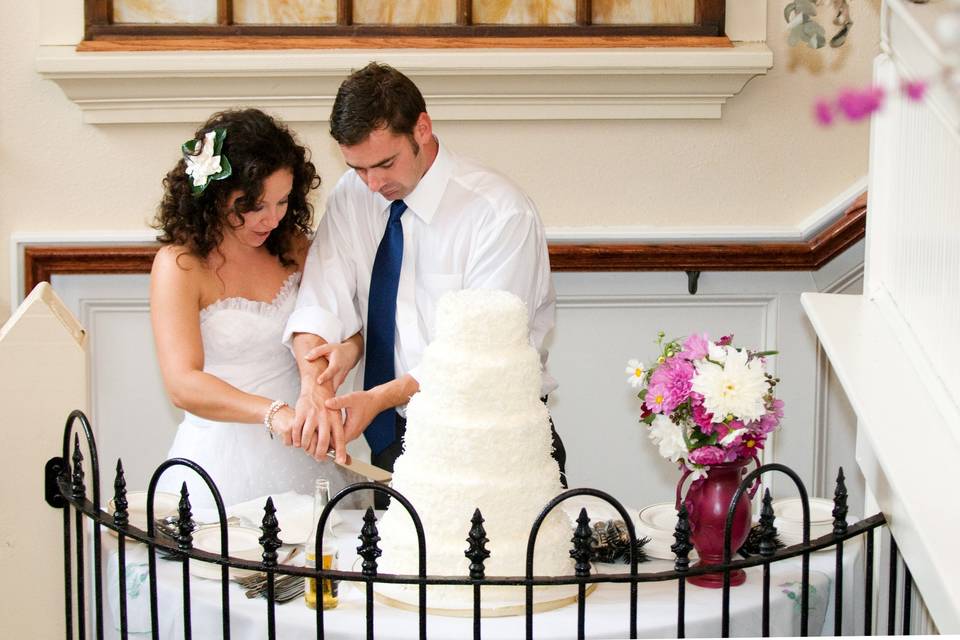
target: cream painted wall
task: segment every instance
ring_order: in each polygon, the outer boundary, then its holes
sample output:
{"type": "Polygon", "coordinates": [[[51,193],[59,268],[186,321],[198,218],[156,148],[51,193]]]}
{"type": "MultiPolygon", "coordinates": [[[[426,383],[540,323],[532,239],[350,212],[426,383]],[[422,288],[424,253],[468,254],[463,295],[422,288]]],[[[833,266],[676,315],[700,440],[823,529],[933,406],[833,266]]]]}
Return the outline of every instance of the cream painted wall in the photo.
{"type": "MultiPolygon", "coordinates": [[[[512,175],[537,201],[547,226],[632,225],[695,229],[705,227],[795,227],[866,173],[868,129],[864,124],[821,130],[810,119],[810,105],[815,96],[830,94],[842,86],[868,83],[871,62],[878,49],[878,0],[854,4],[854,32],[843,49],[816,52],[786,47],[781,0],[769,0],[767,15],[768,46],[774,51],[774,69],[750,82],[742,93],[727,102],[720,120],[652,121],[442,122],[437,128],[448,145],[512,175]]],[[[48,3],[5,3],[5,18],[0,29],[0,276],[0,320],[10,314],[10,234],[18,231],[145,230],[160,194],[160,179],[176,160],[179,146],[193,127],[181,125],[83,125],[79,111],[53,83],[42,79],[33,69],[43,8],[48,3]]],[[[344,170],[322,123],[293,124],[310,147],[328,185],[344,170]]]]}

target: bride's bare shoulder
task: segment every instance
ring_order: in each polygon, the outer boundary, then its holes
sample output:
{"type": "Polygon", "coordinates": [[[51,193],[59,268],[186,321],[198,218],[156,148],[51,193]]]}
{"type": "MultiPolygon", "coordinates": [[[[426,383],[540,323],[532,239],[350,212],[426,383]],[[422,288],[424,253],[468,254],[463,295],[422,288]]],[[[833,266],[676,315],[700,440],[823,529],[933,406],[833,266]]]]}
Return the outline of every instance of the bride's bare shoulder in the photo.
{"type": "Polygon", "coordinates": [[[151,278],[181,283],[188,282],[199,282],[205,278],[208,270],[207,261],[195,255],[187,248],[181,245],[163,245],[157,252],[154,259],[151,272],[151,278]]]}

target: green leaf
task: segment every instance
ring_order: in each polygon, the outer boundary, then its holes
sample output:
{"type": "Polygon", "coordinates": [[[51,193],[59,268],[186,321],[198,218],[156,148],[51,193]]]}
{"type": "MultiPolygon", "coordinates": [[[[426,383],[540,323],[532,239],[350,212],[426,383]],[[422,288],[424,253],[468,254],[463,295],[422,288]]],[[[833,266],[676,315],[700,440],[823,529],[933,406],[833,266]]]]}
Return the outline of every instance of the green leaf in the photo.
{"type": "Polygon", "coordinates": [[[195,139],[186,141],[182,144],[181,149],[184,154],[189,155],[196,155],[196,148],[199,141],[195,139]]]}
{"type": "Polygon", "coordinates": [[[221,171],[210,176],[209,180],[219,180],[224,179],[232,175],[232,166],[226,156],[221,155],[220,158],[221,171]]]}
{"type": "Polygon", "coordinates": [[[213,155],[219,155],[221,151],[224,140],[227,134],[227,131],[225,127],[221,127],[214,129],[215,136],[214,139],[214,144],[213,155]]]}

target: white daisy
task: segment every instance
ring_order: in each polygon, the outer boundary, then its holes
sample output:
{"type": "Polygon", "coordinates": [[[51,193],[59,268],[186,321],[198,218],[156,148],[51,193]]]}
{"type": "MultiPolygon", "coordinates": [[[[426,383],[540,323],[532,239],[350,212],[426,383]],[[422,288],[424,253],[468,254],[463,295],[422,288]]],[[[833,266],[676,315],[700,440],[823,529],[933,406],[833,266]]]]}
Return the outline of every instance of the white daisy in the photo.
{"type": "Polygon", "coordinates": [[[736,438],[745,433],[746,433],[747,429],[745,428],[742,428],[731,431],[719,441],[719,444],[726,446],[731,444],[736,438]]]}
{"type": "Polygon", "coordinates": [[[671,422],[669,418],[658,414],[650,427],[649,437],[658,447],[661,456],[671,461],[676,462],[687,457],[688,451],[681,427],[671,422]]]}
{"type": "Polygon", "coordinates": [[[685,464],[686,468],[691,471],[690,478],[693,481],[706,477],[708,472],[710,468],[709,466],[689,464],[685,464]]]}
{"type": "Polygon", "coordinates": [[[725,363],[727,356],[727,347],[721,346],[711,341],[708,344],[708,353],[707,358],[714,362],[720,363],[721,365],[725,363]]]}
{"type": "Polygon", "coordinates": [[[635,359],[629,359],[625,371],[629,376],[626,381],[633,387],[636,388],[642,384],[644,375],[646,371],[643,363],[635,359]]]}
{"type": "Polygon", "coordinates": [[[757,358],[748,361],[746,352],[730,348],[726,350],[725,364],[721,366],[708,362],[699,363],[697,372],[692,379],[692,389],[703,395],[705,408],[712,413],[714,422],[720,422],[731,415],[745,422],[757,420],[765,414],[764,395],[768,388],[762,361],[757,358]]]}

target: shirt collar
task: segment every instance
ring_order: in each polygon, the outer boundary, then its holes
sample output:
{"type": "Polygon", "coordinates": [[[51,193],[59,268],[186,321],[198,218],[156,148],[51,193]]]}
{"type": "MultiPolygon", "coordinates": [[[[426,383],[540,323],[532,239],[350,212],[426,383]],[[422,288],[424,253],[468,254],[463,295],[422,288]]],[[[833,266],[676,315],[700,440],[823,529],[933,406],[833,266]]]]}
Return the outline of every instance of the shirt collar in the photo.
{"type": "MultiPolygon", "coordinates": [[[[404,200],[410,211],[429,224],[436,213],[450,177],[453,172],[453,158],[437,137],[438,147],[438,153],[430,167],[413,190],[404,200]]],[[[388,212],[391,202],[378,194],[375,195],[381,200],[381,210],[388,212]]]]}

